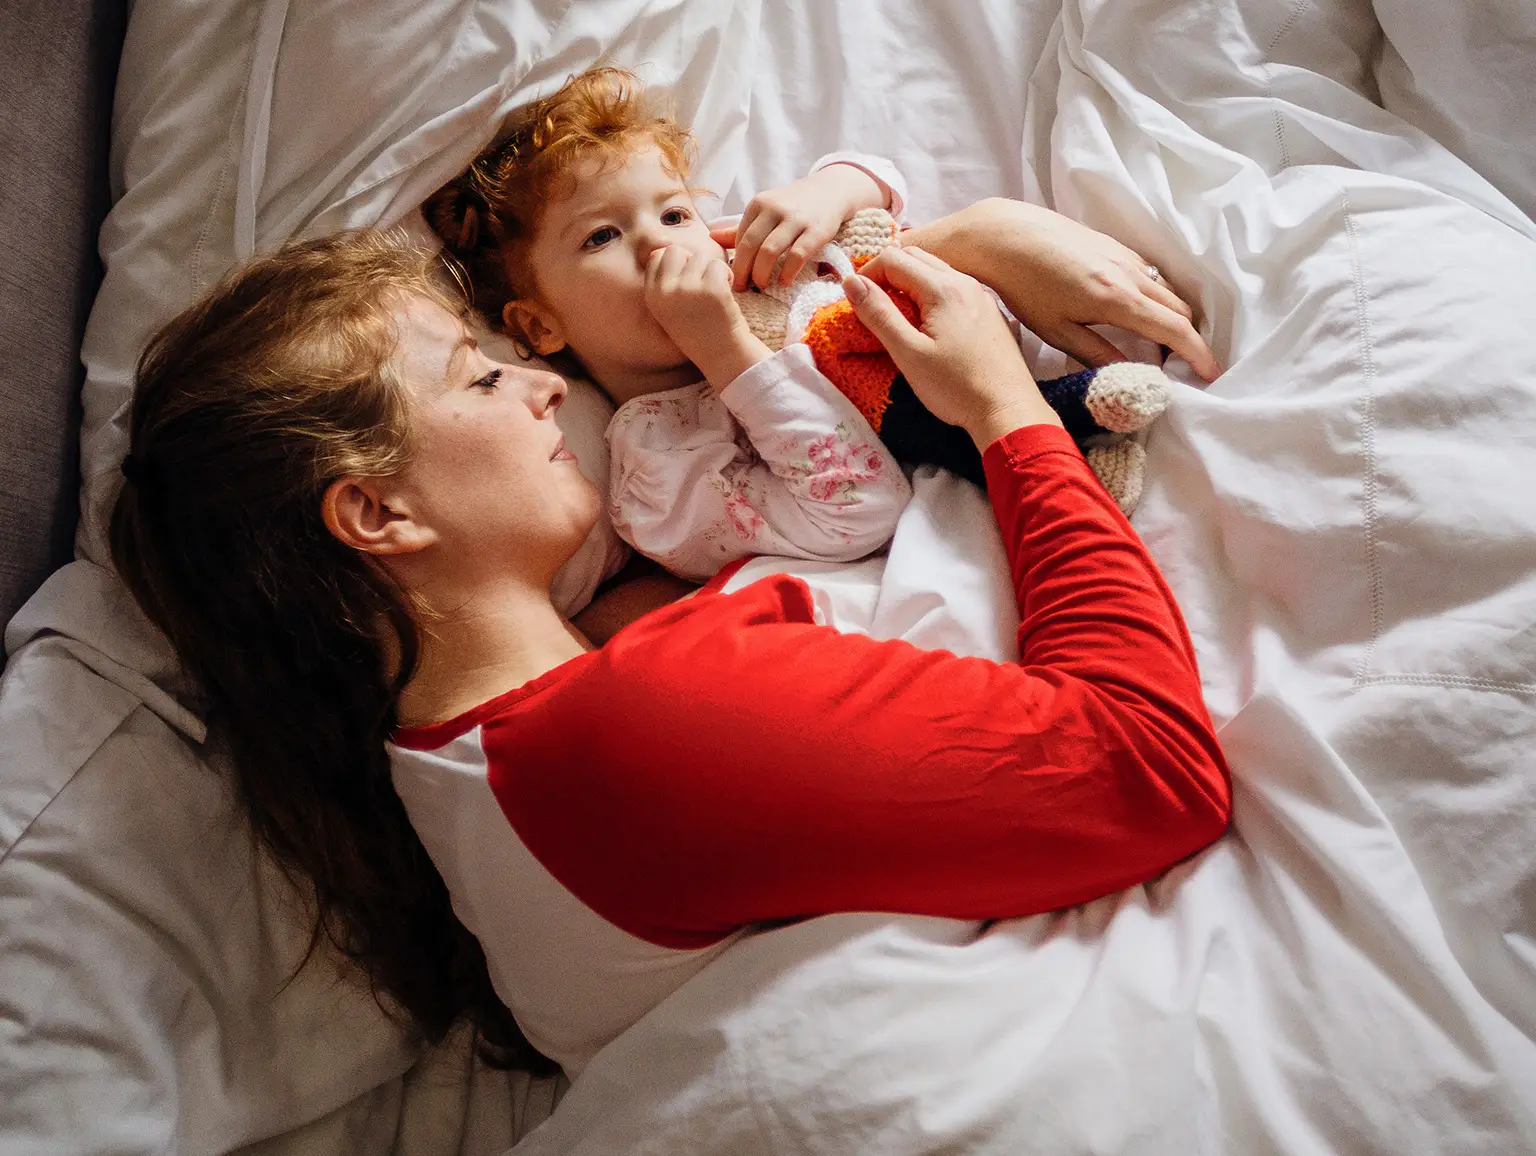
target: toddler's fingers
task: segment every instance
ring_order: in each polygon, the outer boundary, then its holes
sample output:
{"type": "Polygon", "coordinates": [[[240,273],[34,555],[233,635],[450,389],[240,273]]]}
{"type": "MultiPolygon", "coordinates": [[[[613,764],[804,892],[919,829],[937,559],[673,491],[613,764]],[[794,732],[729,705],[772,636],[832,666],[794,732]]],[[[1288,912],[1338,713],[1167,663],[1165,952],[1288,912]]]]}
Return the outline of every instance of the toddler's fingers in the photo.
{"type": "Polygon", "coordinates": [[[707,261],[702,274],[702,281],[705,287],[714,292],[727,296],[732,290],[732,271],[729,265],[717,258],[711,257],[707,261]]]}
{"type": "Polygon", "coordinates": [[[737,241],[733,258],[734,286],[737,291],[745,290],[752,278],[760,247],[778,223],[778,218],[758,211],[749,222],[745,214],[737,229],[737,241]]]}
{"type": "Polygon", "coordinates": [[[782,219],[764,240],[758,250],[752,264],[752,281],[761,288],[772,286],[774,272],[780,258],[796,239],[802,230],[802,225],[788,219],[782,219]]]}
{"type": "Polygon", "coordinates": [[[780,269],[779,280],[784,286],[792,283],[810,261],[815,260],[821,251],[835,236],[835,230],[820,226],[813,226],[805,229],[791,244],[785,254],[780,269]]]}
{"type": "Polygon", "coordinates": [[[660,291],[674,289],[688,260],[688,253],[677,246],[666,246],[652,252],[647,262],[646,283],[647,291],[660,291]]]}

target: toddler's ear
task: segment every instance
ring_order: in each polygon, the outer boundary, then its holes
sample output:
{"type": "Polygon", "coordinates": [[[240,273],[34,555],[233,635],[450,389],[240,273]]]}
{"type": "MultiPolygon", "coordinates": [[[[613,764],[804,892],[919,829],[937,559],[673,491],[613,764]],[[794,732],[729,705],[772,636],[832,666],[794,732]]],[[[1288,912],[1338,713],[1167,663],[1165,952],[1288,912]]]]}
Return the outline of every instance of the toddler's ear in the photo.
{"type": "Polygon", "coordinates": [[[503,323],[510,335],[522,339],[533,351],[541,356],[550,356],[563,350],[568,345],[558,320],[538,303],[530,300],[512,300],[505,305],[503,311],[503,323]]]}

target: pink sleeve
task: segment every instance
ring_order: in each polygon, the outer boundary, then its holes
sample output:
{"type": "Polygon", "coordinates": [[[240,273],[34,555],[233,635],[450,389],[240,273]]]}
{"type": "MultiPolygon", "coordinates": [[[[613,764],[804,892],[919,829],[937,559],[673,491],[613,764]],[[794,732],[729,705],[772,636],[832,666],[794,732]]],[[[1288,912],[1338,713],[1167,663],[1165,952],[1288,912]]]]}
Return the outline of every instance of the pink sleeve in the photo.
{"type": "Polygon", "coordinates": [[[834,164],[845,164],[861,169],[879,184],[885,191],[889,199],[888,210],[898,223],[905,224],[904,211],[907,200],[907,188],[904,178],[892,161],[875,155],[849,151],[838,151],[821,156],[808,170],[813,173],[834,164]]]}

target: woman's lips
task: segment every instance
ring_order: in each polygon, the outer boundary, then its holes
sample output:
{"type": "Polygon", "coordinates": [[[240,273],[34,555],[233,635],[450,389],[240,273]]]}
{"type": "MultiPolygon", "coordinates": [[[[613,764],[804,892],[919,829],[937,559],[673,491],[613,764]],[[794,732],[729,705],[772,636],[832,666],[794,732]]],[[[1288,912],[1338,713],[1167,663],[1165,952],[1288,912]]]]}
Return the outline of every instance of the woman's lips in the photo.
{"type": "Polygon", "coordinates": [[[577,461],[576,456],[565,448],[565,440],[562,436],[550,458],[551,461],[577,461]]]}

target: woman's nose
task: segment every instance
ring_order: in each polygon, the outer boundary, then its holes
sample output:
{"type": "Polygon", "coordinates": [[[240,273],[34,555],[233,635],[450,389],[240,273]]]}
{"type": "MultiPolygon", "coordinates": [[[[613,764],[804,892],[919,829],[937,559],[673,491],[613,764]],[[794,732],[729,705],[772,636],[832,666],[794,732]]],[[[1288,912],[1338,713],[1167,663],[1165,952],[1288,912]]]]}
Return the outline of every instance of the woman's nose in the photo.
{"type": "Polygon", "coordinates": [[[535,380],[530,383],[528,402],[530,409],[536,416],[541,418],[552,415],[559,407],[568,392],[568,384],[563,377],[551,371],[535,371],[535,380]]]}

